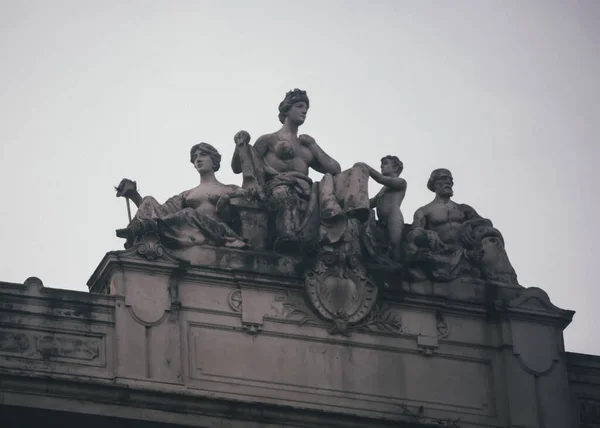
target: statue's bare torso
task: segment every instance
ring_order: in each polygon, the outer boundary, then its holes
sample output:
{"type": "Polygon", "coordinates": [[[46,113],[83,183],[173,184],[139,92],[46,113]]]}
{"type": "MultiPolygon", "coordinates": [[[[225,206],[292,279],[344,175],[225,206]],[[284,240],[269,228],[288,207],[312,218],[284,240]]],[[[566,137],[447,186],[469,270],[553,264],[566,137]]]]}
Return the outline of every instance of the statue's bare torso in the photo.
{"type": "Polygon", "coordinates": [[[435,231],[443,242],[447,244],[460,244],[461,228],[466,219],[466,215],[459,205],[449,199],[448,201],[444,202],[433,201],[420,209],[426,221],[425,228],[435,231]]]}
{"type": "Polygon", "coordinates": [[[263,151],[263,158],[266,163],[278,172],[282,173],[289,172],[295,172],[308,175],[310,167],[314,163],[315,157],[311,151],[306,147],[302,145],[298,137],[278,131],[274,133],[261,136],[256,143],[256,148],[259,152],[263,151]]]}
{"type": "Polygon", "coordinates": [[[376,207],[379,220],[386,225],[389,224],[399,225],[403,228],[404,220],[400,207],[406,194],[406,188],[400,190],[384,186],[375,197],[376,199],[376,207]]]}
{"type": "Polygon", "coordinates": [[[198,213],[214,219],[218,219],[216,204],[220,197],[232,191],[231,186],[228,186],[219,182],[212,182],[210,183],[203,183],[196,187],[186,191],[181,194],[184,199],[186,207],[196,210],[198,213]]]}

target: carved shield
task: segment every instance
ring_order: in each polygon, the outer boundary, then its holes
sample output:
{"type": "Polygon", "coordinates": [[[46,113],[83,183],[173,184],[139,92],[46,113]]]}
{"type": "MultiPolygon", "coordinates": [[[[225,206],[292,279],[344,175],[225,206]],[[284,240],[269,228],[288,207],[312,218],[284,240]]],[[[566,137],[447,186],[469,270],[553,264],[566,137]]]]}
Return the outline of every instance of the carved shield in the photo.
{"type": "Polygon", "coordinates": [[[377,288],[366,275],[366,271],[359,258],[355,256],[345,256],[334,253],[322,255],[317,262],[314,268],[306,274],[305,285],[309,299],[315,308],[323,318],[337,322],[342,322],[348,325],[356,324],[364,319],[375,305],[377,294],[377,288]]]}

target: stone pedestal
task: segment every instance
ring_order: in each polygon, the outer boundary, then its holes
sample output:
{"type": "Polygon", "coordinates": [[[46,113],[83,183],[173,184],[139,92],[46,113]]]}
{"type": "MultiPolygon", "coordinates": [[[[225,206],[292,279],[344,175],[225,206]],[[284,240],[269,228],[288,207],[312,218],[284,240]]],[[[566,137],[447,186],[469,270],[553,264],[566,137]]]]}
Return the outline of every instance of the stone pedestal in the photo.
{"type": "MultiPolygon", "coordinates": [[[[164,252],[151,261],[133,251],[107,253],[89,282],[91,294],[46,289],[36,280],[1,287],[1,302],[5,302],[0,329],[0,392],[5,405],[100,414],[140,421],[149,420],[181,426],[212,427],[406,427],[427,426],[460,427],[565,428],[574,426],[562,333],[574,313],[556,308],[541,289],[504,288],[481,282],[445,283],[456,291],[446,293],[436,284],[406,291],[398,284],[390,284],[390,290],[380,290],[377,303],[365,321],[349,328],[349,335],[331,334],[330,323],[320,318],[305,297],[304,278],[276,268],[270,276],[251,267],[275,263],[255,252],[253,264],[234,269],[181,262],[164,252]]],[[[220,260],[223,255],[217,252],[210,258],[220,260]]]]}
{"type": "Polygon", "coordinates": [[[556,308],[541,289],[498,286],[477,281],[422,285],[420,292],[383,291],[373,312],[363,323],[353,327],[349,337],[328,334],[328,324],[306,303],[302,278],[288,275],[271,276],[240,270],[232,271],[177,264],[174,259],[149,263],[116,255],[106,257],[89,284],[96,291],[100,284],[114,296],[118,351],[117,377],[134,381],[164,382],[181,386],[192,393],[210,393],[213,397],[275,404],[398,422],[414,420],[423,424],[450,421],[444,426],[569,427],[571,416],[562,334],[573,313],[556,308]]]}
{"type": "Polygon", "coordinates": [[[240,197],[231,199],[231,206],[238,212],[240,220],[240,233],[243,238],[247,240],[252,249],[259,251],[266,249],[268,237],[268,214],[262,205],[255,201],[248,200],[240,197]]]}

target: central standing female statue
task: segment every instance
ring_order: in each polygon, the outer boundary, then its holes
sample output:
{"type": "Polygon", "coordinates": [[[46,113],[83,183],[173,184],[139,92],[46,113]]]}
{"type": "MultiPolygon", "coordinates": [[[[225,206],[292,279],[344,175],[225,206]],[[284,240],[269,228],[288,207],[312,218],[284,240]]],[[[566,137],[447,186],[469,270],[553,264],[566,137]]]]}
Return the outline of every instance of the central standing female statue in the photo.
{"type": "Polygon", "coordinates": [[[282,124],[281,130],[259,137],[251,150],[248,144],[251,137],[243,130],[235,136],[236,148],[232,162],[232,168],[235,173],[263,175],[254,179],[258,183],[264,183],[264,191],[274,214],[275,250],[284,252],[297,250],[301,244],[303,231],[314,218],[325,224],[331,223],[341,216],[347,215],[365,221],[369,215],[369,201],[367,187],[369,172],[364,166],[357,166],[342,172],[340,165],[321,148],[311,136],[298,134],[299,127],[305,122],[310,103],[305,91],[295,89],[287,93],[279,108],[279,120],[282,124]],[[324,174],[323,180],[317,185],[308,176],[310,168],[324,174]]]}

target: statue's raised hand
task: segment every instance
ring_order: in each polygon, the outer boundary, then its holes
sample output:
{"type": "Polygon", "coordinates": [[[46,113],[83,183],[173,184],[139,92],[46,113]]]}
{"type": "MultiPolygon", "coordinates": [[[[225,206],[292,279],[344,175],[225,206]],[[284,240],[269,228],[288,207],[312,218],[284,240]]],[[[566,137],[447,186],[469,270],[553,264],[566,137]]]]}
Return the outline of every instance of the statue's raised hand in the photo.
{"type": "Polygon", "coordinates": [[[317,144],[316,143],[315,139],[308,135],[304,134],[298,137],[301,144],[306,147],[309,147],[315,144],[317,144]]]}
{"type": "Polygon", "coordinates": [[[136,182],[129,179],[123,178],[117,187],[115,188],[117,192],[116,197],[123,197],[131,199],[134,199],[136,195],[139,195],[136,182]]]}
{"type": "Polygon", "coordinates": [[[246,131],[242,130],[235,134],[234,138],[234,142],[235,142],[237,146],[241,146],[245,145],[249,143],[251,138],[249,133],[246,131]]]}

